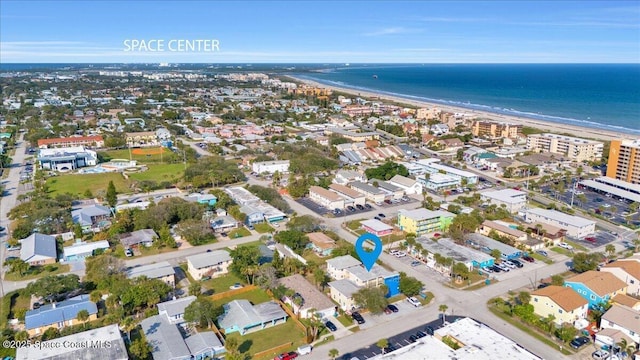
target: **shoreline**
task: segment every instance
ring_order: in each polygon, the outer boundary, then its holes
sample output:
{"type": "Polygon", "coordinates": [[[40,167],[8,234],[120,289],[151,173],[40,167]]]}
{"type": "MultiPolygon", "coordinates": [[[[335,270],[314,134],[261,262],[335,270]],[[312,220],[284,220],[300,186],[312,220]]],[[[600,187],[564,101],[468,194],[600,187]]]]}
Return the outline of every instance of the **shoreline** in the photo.
{"type": "Polygon", "coordinates": [[[512,123],[560,134],[565,133],[569,133],[576,137],[589,138],[599,140],[634,139],[638,137],[622,132],[600,129],[584,126],[566,124],[530,118],[523,116],[507,115],[493,112],[453,106],[418,100],[371,91],[355,89],[350,88],[324,84],[317,81],[301,78],[291,75],[286,76],[304,84],[328,89],[352,95],[389,101],[406,104],[420,108],[424,107],[429,108],[438,108],[443,111],[455,113],[469,113],[495,121],[512,123]]]}

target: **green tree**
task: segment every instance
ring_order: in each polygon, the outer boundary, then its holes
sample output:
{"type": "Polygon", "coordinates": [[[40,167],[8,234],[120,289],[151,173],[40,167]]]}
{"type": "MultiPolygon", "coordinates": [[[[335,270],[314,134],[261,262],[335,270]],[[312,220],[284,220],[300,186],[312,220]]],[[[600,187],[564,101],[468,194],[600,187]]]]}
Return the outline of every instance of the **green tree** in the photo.
{"type": "Polygon", "coordinates": [[[500,250],[498,249],[492,249],[490,254],[495,260],[499,260],[501,258],[502,254],[500,250]]]}
{"type": "Polygon", "coordinates": [[[558,275],[553,275],[551,278],[551,284],[557,286],[563,286],[564,284],[564,279],[562,276],[558,275]]]}
{"type": "Polygon", "coordinates": [[[49,327],[49,328],[45,330],[41,338],[42,341],[46,341],[54,339],[60,336],[59,330],[57,328],[49,327]]]}
{"type": "Polygon", "coordinates": [[[370,168],[364,171],[368,179],[388,180],[396,175],[409,176],[409,172],[404,165],[392,161],[388,161],[385,163],[375,168],[370,168]]]}
{"type": "Polygon", "coordinates": [[[522,305],[524,305],[529,304],[529,303],[531,299],[531,295],[529,292],[525,291],[521,291],[518,295],[518,302],[522,305]]]}
{"type": "Polygon", "coordinates": [[[566,342],[570,341],[575,338],[578,332],[578,330],[571,324],[567,323],[563,323],[561,327],[559,327],[556,331],[556,336],[562,340],[562,341],[566,342]]]}
{"type": "Polygon", "coordinates": [[[152,350],[152,346],[147,342],[143,335],[140,337],[133,341],[129,347],[129,351],[134,358],[139,360],[146,359],[150,356],[152,350]]]}
{"type": "Polygon", "coordinates": [[[312,315],[310,318],[306,319],[304,323],[306,327],[307,341],[308,343],[312,343],[317,339],[320,332],[324,327],[324,323],[319,313],[317,313],[316,309],[310,309],[308,310],[312,315]]]}
{"type": "Polygon", "coordinates": [[[209,224],[205,221],[201,219],[188,219],[182,221],[178,224],[177,229],[178,233],[189,243],[194,246],[201,245],[215,241],[215,236],[209,224]]]}
{"type": "Polygon", "coordinates": [[[260,253],[257,247],[251,246],[239,246],[235,249],[231,250],[230,255],[233,260],[232,264],[230,266],[231,271],[238,276],[245,276],[243,269],[252,266],[258,266],[260,258],[260,253]]]}
{"type": "Polygon", "coordinates": [[[238,338],[234,337],[227,337],[225,340],[225,348],[227,352],[227,355],[231,355],[234,356],[239,354],[239,348],[240,344],[238,338]]]}
{"type": "Polygon", "coordinates": [[[329,350],[328,355],[331,360],[335,360],[340,354],[338,349],[333,348],[329,350]]]}
{"type": "Polygon", "coordinates": [[[199,296],[201,293],[202,284],[198,281],[195,281],[189,285],[188,291],[189,295],[194,296],[199,296]]]}
{"type": "Polygon", "coordinates": [[[115,186],[113,182],[114,181],[109,181],[105,197],[108,204],[111,208],[114,208],[117,204],[117,194],[115,186]]]}
{"type": "Polygon", "coordinates": [[[576,272],[581,273],[592,270],[595,270],[602,259],[602,254],[596,253],[589,253],[579,252],[574,255],[572,260],[573,268],[576,272]]]}
{"type": "Polygon", "coordinates": [[[17,273],[21,276],[23,276],[29,271],[30,267],[29,263],[28,263],[23,260],[18,258],[13,258],[15,259],[10,259],[5,261],[4,265],[10,266],[9,267],[9,272],[13,273],[17,273]]]}
{"type": "Polygon", "coordinates": [[[382,352],[385,353],[385,349],[388,348],[389,344],[389,343],[387,339],[379,339],[381,340],[377,341],[376,346],[381,349],[382,352]]]}
{"type": "Polygon", "coordinates": [[[382,313],[387,306],[388,305],[388,301],[385,295],[386,295],[388,291],[387,287],[383,285],[382,287],[363,288],[353,294],[354,301],[357,305],[368,309],[371,313],[376,314],[382,313]]]}
{"type": "Polygon", "coordinates": [[[76,318],[79,321],[83,323],[83,327],[87,328],[86,327],[86,322],[89,318],[90,315],[89,312],[85,309],[78,311],[76,318]]]}
{"type": "Polygon", "coordinates": [[[175,240],[171,234],[170,228],[168,224],[163,224],[158,233],[159,238],[155,241],[155,245],[160,248],[165,247],[176,248],[177,244],[175,240]]]}
{"type": "Polygon", "coordinates": [[[78,275],[74,274],[69,274],[67,275],[49,275],[41,278],[29,284],[25,290],[28,293],[39,297],[43,297],[48,302],[53,301],[57,296],[80,288],[80,283],[78,275]]]}
{"type": "Polygon", "coordinates": [[[407,274],[403,272],[400,272],[400,277],[399,288],[401,292],[407,296],[414,296],[420,293],[424,285],[421,281],[413,277],[407,276],[407,274]]]}
{"type": "Polygon", "coordinates": [[[19,331],[14,335],[14,339],[17,341],[25,341],[29,339],[29,335],[27,331],[21,330],[23,331],[19,331]]]}
{"type": "Polygon", "coordinates": [[[611,257],[615,254],[616,250],[615,246],[612,244],[607,244],[605,247],[605,252],[611,257]]]}
{"type": "Polygon", "coordinates": [[[218,317],[224,313],[222,306],[216,306],[214,302],[208,297],[199,297],[185,308],[184,317],[185,321],[198,324],[199,326],[204,327],[211,328],[218,317]]]}
{"type": "Polygon", "coordinates": [[[465,264],[461,262],[456,262],[452,268],[452,275],[457,276],[459,276],[465,280],[469,278],[470,273],[469,269],[466,264],[465,264]]]}
{"type": "Polygon", "coordinates": [[[286,245],[296,253],[301,255],[309,242],[309,238],[305,234],[300,231],[296,230],[287,230],[277,233],[273,238],[280,243],[286,245]]]}
{"type": "Polygon", "coordinates": [[[438,306],[440,307],[438,308],[442,315],[443,325],[445,321],[445,316],[447,309],[448,311],[448,306],[446,304],[442,304],[438,306]]]}
{"type": "Polygon", "coordinates": [[[318,268],[314,270],[313,275],[314,280],[316,285],[322,287],[323,290],[328,281],[328,276],[322,269],[318,268]]]}

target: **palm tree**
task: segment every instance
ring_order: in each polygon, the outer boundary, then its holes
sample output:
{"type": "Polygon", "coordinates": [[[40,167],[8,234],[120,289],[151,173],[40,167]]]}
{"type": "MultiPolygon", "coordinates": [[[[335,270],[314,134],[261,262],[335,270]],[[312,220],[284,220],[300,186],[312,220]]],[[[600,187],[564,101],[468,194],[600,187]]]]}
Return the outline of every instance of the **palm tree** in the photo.
{"type": "Polygon", "coordinates": [[[387,339],[381,339],[375,344],[381,349],[382,353],[384,353],[386,348],[388,347],[389,343],[387,339]]]}
{"type": "Polygon", "coordinates": [[[130,333],[137,325],[133,317],[129,316],[127,317],[126,317],[122,320],[121,325],[122,326],[124,331],[126,331],[128,340],[131,341],[130,333]]]}
{"type": "Polygon", "coordinates": [[[609,256],[613,256],[615,254],[616,250],[614,245],[612,244],[607,244],[605,248],[605,250],[609,256]]]}
{"type": "Polygon", "coordinates": [[[89,313],[87,310],[83,309],[84,310],[80,310],[77,314],[77,320],[81,322],[83,322],[84,327],[86,327],[86,322],[89,318],[89,313]]]}
{"type": "Polygon", "coordinates": [[[445,314],[448,308],[449,307],[445,304],[441,304],[438,309],[442,313],[443,325],[445,321],[445,314]]]}
{"type": "Polygon", "coordinates": [[[623,358],[627,358],[628,357],[636,351],[635,344],[628,344],[627,340],[625,338],[621,338],[619,342],[615,344],[617,345],[616,346],[620,348],[620,352],[625,354],[623,358]]]}
{"type": "Polygon", "coordinates": [[[518,294],[518,301],[523,305],[525,305],[529,303],[531,299],[531,296],[529,292],[523,291],[518,294]]]}
{"type": "Polygon", "coordinates": [[[329,350],[328,356],[333,360],[335,360],[339,355],[339,351],[337,349],[333,348],[329,350]]]}

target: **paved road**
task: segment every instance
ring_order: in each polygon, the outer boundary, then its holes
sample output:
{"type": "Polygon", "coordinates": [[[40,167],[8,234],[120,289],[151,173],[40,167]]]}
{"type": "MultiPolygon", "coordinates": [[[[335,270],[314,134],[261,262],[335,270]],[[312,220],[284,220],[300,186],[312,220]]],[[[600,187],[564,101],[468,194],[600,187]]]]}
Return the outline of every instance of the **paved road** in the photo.
{"type": "MultiPolygon", "coordinates": [[[[15,154],[12,158],[8,177],[3,182],[5,192],[0,201],[0,225],[8,229],[0,234],[1,243],[0,246],[0,279],[4,279],[3,266],[5,259],[5,242],[10,238],[9,227],[10,222],[7,216],[9,211],[16,205],[17,198],[20,179],[20,172],[24,163],[26,147],[26,143],[23,139],[24,134],[20,133],[19,137],[16,142],[15,154]]],[[[10,291],[4,288],[3,283],[0,283],[0,297],[4,296],[4,293],[10,291]]]]}

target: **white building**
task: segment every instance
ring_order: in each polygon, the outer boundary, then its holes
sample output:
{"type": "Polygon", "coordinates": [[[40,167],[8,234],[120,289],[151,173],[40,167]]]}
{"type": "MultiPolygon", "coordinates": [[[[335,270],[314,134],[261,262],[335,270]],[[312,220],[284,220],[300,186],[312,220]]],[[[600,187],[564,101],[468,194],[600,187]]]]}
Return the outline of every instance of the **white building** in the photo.
{"type": "Polygon", "coordinates": [[[626,306],[614,304],[601,318],[601,329],[612,329],[620,331],[635,342],[636,344],[640,343],[640,311],[634,310],[626,306]]]}
{"type": "Polygon", "coordinates": [[[405,194],[409,195],[418,194],[422,194],[422,184],[417,181],[401,175],[396,175],[387,182],[398,187],[402,189],[405,194]]]}
{"type": "Polygon", "coordinates": [[[88,166],[95,166],[97,163],[97,153],[94,151],[86,149],[82,146],[75,146],[75,147],[40,149],[38,155],[38,161],[43,169],[58,171],[69,171],[88,166]]]}
{"type": "Polygon", "coordinates": [[[309,190],[309,198],[315,202],[321,205],[330,210],[339,209],[344,209],[345,205],[344,199],[338,194],[318,186],[311,186],[309,190]]]}
{"type": "Polygon", "coordinates": [[[215,251],[199,254],[187,257],[188,273],[196,280],[200,280],[204,277],[209,277],[214,278],[228,273],[229,267],[232,263],[232,259],[228,252],[224,250],[215,250],[215,251]]]}
{"type": "Polygon", "coordinates": [[[282,173],[281,174],[289,172],[290,160],[280,160],[277,161],[254,162],[252,165],[252,171],[258,174],[268,173],[269,174],[273,174],[276,172],[282,173]]]}
{"type": "Polygon", "coordinates": [[[498,206],[505,205],[508,210],[513,214],[517,212],[526,206],[526,202],[527,200],[525,192],[513,189],[501,189],[503,190],[489,191],[481,193],[481,200],[486,203],[494,204],[498,206]]]}
{"type": "Polygon", "coordinates": [[[628,285],[626,294],[638,297],[640,294],[640,260],[637,255],[636,257],[621,259],[601,267],[600,271],[605,272],[609,272],[616,276],[619,279],[623,281],[628,285]]]}
{"type": "Polygon", "coordinates": [[[529,149],[541,152],[548,152],[561,154],[574,161],[586,161],[601,160],[604,146],[603,142],[548,133],[542,134],[532,134],[527,137],[527,146],[529,149]]]}
{"type": "Polygon", "coordinates": [[[345,207],[348,206],[365,205],[366,199],[364,195],[346,186],[335,183],[329,185],[329,189],[334,192],[341,196],[344,200],[345,207]]]}
{"type": "Polygon", "coordinates": [[[595,222],[581,217],[570,215],[554,210],[550,210],[538,208],[524,209],[524,215],[525,221],[529,223],[538,222],[544,223],[559,227],[567,231],[567,235],[576,238],[583,238],[592,234],[595,232],[595,222]]]}

